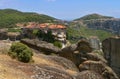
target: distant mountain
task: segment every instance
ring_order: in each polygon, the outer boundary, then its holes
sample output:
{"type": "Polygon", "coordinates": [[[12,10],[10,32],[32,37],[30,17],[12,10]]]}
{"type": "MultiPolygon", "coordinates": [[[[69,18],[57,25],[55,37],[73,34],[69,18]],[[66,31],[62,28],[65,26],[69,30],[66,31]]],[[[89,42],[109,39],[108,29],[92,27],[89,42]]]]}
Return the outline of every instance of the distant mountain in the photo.
{"type": "Polygon", "coordinates": [[[118,27],[114,25],[114,26],[113,25],[114,23],[120,25],[118,24],[120,21],[116,23],[115,20],[116,22],[116,18],[108,16],[104,16],[99,14],[90,14],[85,16],[84,16],[80,18],[74,20],[70,23],[69,23],[68,27],[69,26],[67,29],[68,38],[71,42],[75,42],[79,40],[80,39],[86,37],[84,38],[89,38],[91,36],[97,36],[101,41],[109,37],[114,36],[113,32],[114,32],[118,29],[119,29],[118,27]],[[114,27],[115,28],[111,28],[113,27],[114,27]]]}
{"type": "Polygon", "coordinates": [[[82,25],[87,27],[90,28],[102,30],[108,31],[118,35],[120,35],[120,19],[108,16],[105,16],[97,14],[89,14],[91,15],[87,15],[85,16],[74,20],[73,22],[80,24],[82,24],[82,25]]]}
{"type": "Polygon", "coordinates": [[[75,19],[75,21],[82,20],[87,20],[100,19],[110,19],[114,17],[100,15],[101,14],[90,14],[88,15],[87,15],[77,19],[75,19]]]}
{"type": "Polygon", "coordinates": [[[52,17],[47,15],[34,13],[28,12],[22,12],[17,10],[9,9],[0,9],[0,28],[11,27],[15,27],[16,22],[17,23],[26,22],[37,22],[41,23],[48,22],[54,22],[56,19],[52,17]]]}

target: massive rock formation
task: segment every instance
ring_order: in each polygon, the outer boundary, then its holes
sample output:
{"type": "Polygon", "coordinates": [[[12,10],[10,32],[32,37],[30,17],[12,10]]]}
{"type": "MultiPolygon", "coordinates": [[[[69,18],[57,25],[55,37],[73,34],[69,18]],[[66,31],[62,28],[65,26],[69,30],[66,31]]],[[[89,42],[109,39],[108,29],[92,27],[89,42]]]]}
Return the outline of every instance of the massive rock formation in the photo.
{"type": "Polygon", "coordinates": [[[34,65],[33,69],[34,75],[31,76],[32,79],[71,79],[75,78],[75,76],[78,72],[79,74],[79,72],[78,68],[74,65],[74,63],[69,60],[66,59],[62,57],[54,56],[48,56],[40,54],[39,53],[39,57],[40,57],[42,62],[40,62],[41,64],[34,65]],[[45,62],[49,62],[50,63],[45,63],[45,62]]]}
{"type": "Polygon", "coordinates": [[[48,43],[44,41],[41,41],[37,39],[30,39],[32,40],[28,39],[22,39],[21,42],[36,50],[40,52],[43,52],[45,54],[57,53],[56,54],[61,50],[59,48],[55,46],[51,43],[48,43]]]}
{"type": "Polygon", "coordinates": [[[120,28],[120,19],[96,19],[98,20],[95,19],[93,20],[88,20],[83,22],[87,25],[87,26],[91,28],[102,29],[112,32],[118,34],[120,34],[120,30],[119,32],[120,28]]]}
{"type": "Polygon", "coordinates": [[[109,66],[111,66],[113,69],[114,70],[116,71],[116,74],[117,72],[120,77],[120,47],[119,49],[120,45],[120,37],[112,37],[107,39],[106,39],[102,42],[104,55],[108,62],[109,66]]]}
{"type": "Polygon", "coordinates": [[[94,50],[101,50],[101,46],[100,43],[101,45],[100,39],[96,36],[91,36],[90,38],[89,36],[89,41],[91,45],[94,50]]]}
{"type": "MultiPolygon", "coordinates": [[[[84,75],[85,71],[84,73],[83,71],[89,70],[87,71],[93,71],[94,75],[95,73],[100,74],[97,76],[101,76],[100,79],[118,79],[117,75],[116,75],[112,69],[108,66],[107,67],[107,62],[102,56],[97,54],[98,53],[94,53],[93,54],[92,49],[89,43],[90,42],[85,41],[86,40],[82,40],[78,42],[78,43],[65,48],[60,51],[60,56],[64,57],[72,61],[76,64],[80,71],[80,73],[82,73],[82,71],[84,75]]],[[[92,73],[85,72],[87,73],[88,73],[88,76],[92,75],[92,73]]],[[[98,77],[94,77],[97,79],[98,79],[98,77]]],[[[93,78],[89,78],[87,79],[92,79],[93,78]]],[[[84,79],[84,77],[82,74],[83,77],[84,79]]],[[[81,77],[80,79],[82,79],[81,77]]],[[[85,78],[86,79],[88,78],[85,78]]]]}
{"type": "MultiPolygon", "coordinates": [[[[107,62],[103,57],[97,54],[92,52],[92,49],[89,43],[84,40],[82,40],[78,42],[78,43],[71,46],[69,46],[63,49],[59,52],[59,54],[60,56],[57,56],[47,55],[35,53],[33,57],[34,63],[25,63],[19,62],[15,60],[10,59],[10,57],[6,56],[0,54],[0,73],[0,79],[9,79],[10,76],[10,79],[12,75],[12,79],[19,79],[17,78],[24,79],[118,79],[118,78],[111,68],[106,64],[107,62]],[[63,56],[63,57],[60,57],[61,56],[63,56]]],[[[26,40],[29,42],[23,42],[26,44],[35,48],[33,49],[38,49],[42,51],[42,52],[46,52],[50,51],[54,53],[56,53],[55,51],[56,49],[47,48],[48,45],[48,47],[51,46],[47,43],[45,43],[38,41],[40,42],[34,42],[30,40],[26,40]],[[43,47],[40,47],[40,44],[43,45],[45,46],[43,47]],[[44,48],[44,51],[43,49],[44,48]]],[[[57,52],[58,54],[58,49],[57,52]]]]}
{"type": "Polygon", "coordinates": [[[87,15],[73,21],[79,23],[83,26],[86,26],[90,28],[99,29],[106,30],[116,34],[120,34],[120,19],[108,16],[105,16],[97,14],[89,14],[91,15],[87,15]]]}

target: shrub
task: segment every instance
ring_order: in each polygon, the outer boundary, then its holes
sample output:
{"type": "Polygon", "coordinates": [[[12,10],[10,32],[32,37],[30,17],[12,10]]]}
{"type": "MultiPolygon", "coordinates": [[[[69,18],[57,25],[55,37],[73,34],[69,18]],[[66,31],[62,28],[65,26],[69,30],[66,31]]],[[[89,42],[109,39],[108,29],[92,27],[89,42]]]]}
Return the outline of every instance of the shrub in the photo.
{"type": "Polygon", "coordinates": [[[54,46],[61,48],[62,48],[62,44],[60,42],[56,41],[52,44],[54,44],[54,46]]]}
{"type": "Polygon", "coordinates": [[[31,60],[32,60],[33,53],[32,52],[28,47],[28,46],[25,45],[21,43],[17,42],[18,43],[13,43],[10,49],[8,54],[13,58],[15,58],[22,62],[25,62],[26,63],[30,61],[31,60]]]}

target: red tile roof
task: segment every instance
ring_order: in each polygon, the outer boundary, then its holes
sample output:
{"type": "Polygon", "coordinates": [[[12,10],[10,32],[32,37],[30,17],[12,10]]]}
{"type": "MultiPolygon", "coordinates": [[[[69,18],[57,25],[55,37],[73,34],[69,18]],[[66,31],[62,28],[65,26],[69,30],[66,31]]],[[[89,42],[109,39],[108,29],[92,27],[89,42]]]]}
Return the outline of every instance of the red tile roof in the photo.
{"type": "Polygon", "coordinates": [[[50,25],[49,28],[52,29],[62,29],[66,28],[66,27],[62,25],[52,24],[54,25],[50,25]]]}
{"type": "Polygon", "coordinates": [[[47,23],[39,24],[32,23],[29,25],[25,27],[30,28],[44,28],[57,29],[65,29],[66,27],[62,25],[56,24],[51,24],[47,23]]]}

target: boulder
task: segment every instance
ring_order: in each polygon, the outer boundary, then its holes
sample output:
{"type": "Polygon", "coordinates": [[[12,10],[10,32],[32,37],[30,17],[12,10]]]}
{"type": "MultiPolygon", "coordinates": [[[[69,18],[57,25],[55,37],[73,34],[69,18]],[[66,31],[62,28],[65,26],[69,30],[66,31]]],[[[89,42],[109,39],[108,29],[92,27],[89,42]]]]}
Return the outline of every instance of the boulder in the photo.
{"type": "Polygon", "coordinates": [[[59,55],[68,59],[74,62],[77,66],[82,62],[86,60],[86,53],[90,53],[92,50],[92,49],[88,41],[84,40],[80,40],[77,44],[74,44],[65,48],[62,49],[59,53],[59,55]]]}
{"type": "MultiPolygon", "coordinates": [[[[37,55],[37,61],[34,62],[38,65],[35,65],[35,69],[33,69],[35,73],[36,72],[35,74],[40,76],[40,78],[35,78],[38,76],[33,75],[34,77],[34,79],[42,79],[42,77],[41,76],[45,75],[40,72],[47,73],[48,73],[49,76],[53,76],[53,77],[49,79],[69,79],[70,77],[70,79],[76,75],[78,72],[79,74],[79,70],[73,62],[65,58],[57,56],[53,56],[41,54],[37,54],[36,57],[37,55]],[[66,76],[67,75],[67,77],[63,77],[66,76]],[[40,75],[38,74],[41,73],[40,75]],[[39,69],[36,69],[37,68],[39,69]]],[[[47,75],[43,78],[43,79],[47,79],[47,75]]],[[[36,58],[32,58],[35,59],[36,61],[36,58]]]]}
{"type": "Polygon", "coordinates": [[[87,40],[82,40],[78,41],[76,50],[77,50],[82,53],[88,53],[93,51],[93,49],[90,44],[87,40]]]}
{"type": "Polygon", "coordinates": [[[42,41],[35,39],[22,39],[21,42],[36,50],[40,51],[38,52],[44,52],[42,53],[47,54],[56,53],[56,54],[61,50],[59,48],[55,46],[51,43],[48,43],[44,41],[42,41]]]}
{"type": "Polygon", "coordinates": [[[72,61],[75,63],[76,61],[74,52],[77,46],[74,44],[73,45],[63,48],[59,53],[59,55],[72,61]]]}
{"type": "Polygon", "coordinates": [[[48,56],[48,58],[49,58],[55,63],[61,66],[66,70],[71,70],[72,71],[79,72],[79,70],[73,62],[65,58],[57,56],[48,56]]]}
{"type": "MultiPolygon", "coordinates": [[[[79,69],[81,73],[82,72],[87,70],[90,71],[94,71],[92,72],[96,73],[102,77],[99,79],[118,79],[118,78],[115,72],[108,66],[107,67],[107,62],[102,55],[97,54],[97,53],[92,51],[92,47],[90,46],[89,42],[85,41],[86,40],[82,40],[80,41],[76,44],[74,44],[61,50],[59,54],[60,54],[60,56],[64,57],[74,62],[79,69]]],[[[90,79],[92,79],[91,77],[90,79]]]]}
{"type": "Polygon", "coordinates": [[[101,75],[93,71],[88,70],[84,70],[86,71],[83,71],[77,74],[76,79],[104,79],[101,75]]]}
{"type": "Polygon", "coordinates": [[[88,53],[86,54],[87,60],[99,61],[103,61],[102,62],[107,64],[108,63],[106,59],[105,61],[105,58],[101,55],[98,54],[94,52],[90,53],[88,53]]]}
{"type": "Polygon", "coordinates": [[[44,66],[41,65],[39,66],[35,66],[34,73],[36,75],[32,75],[31,78],[34,79],[73,79],[73,77],[63,70],[49,66],[43,65],[44,66]]]}
{"type": "Polygon", "coordinates": [[[90,36],[89,39],[89,41],[91,45],[94,50],[100,50],[101,48],[101,44],[100,46],[101,43],[98,37],[96,36],[90,36]]]}
{"type": "Polygon", "coordinates": [[[102,75],[105,79],[119,79],[112,69],[108,66],[102,62],[100,61],[93,61],[90,60],[86,61],[79,65],[80,72],[81,71],[88,70],[93,71],[97,73],[102,75]]]}

